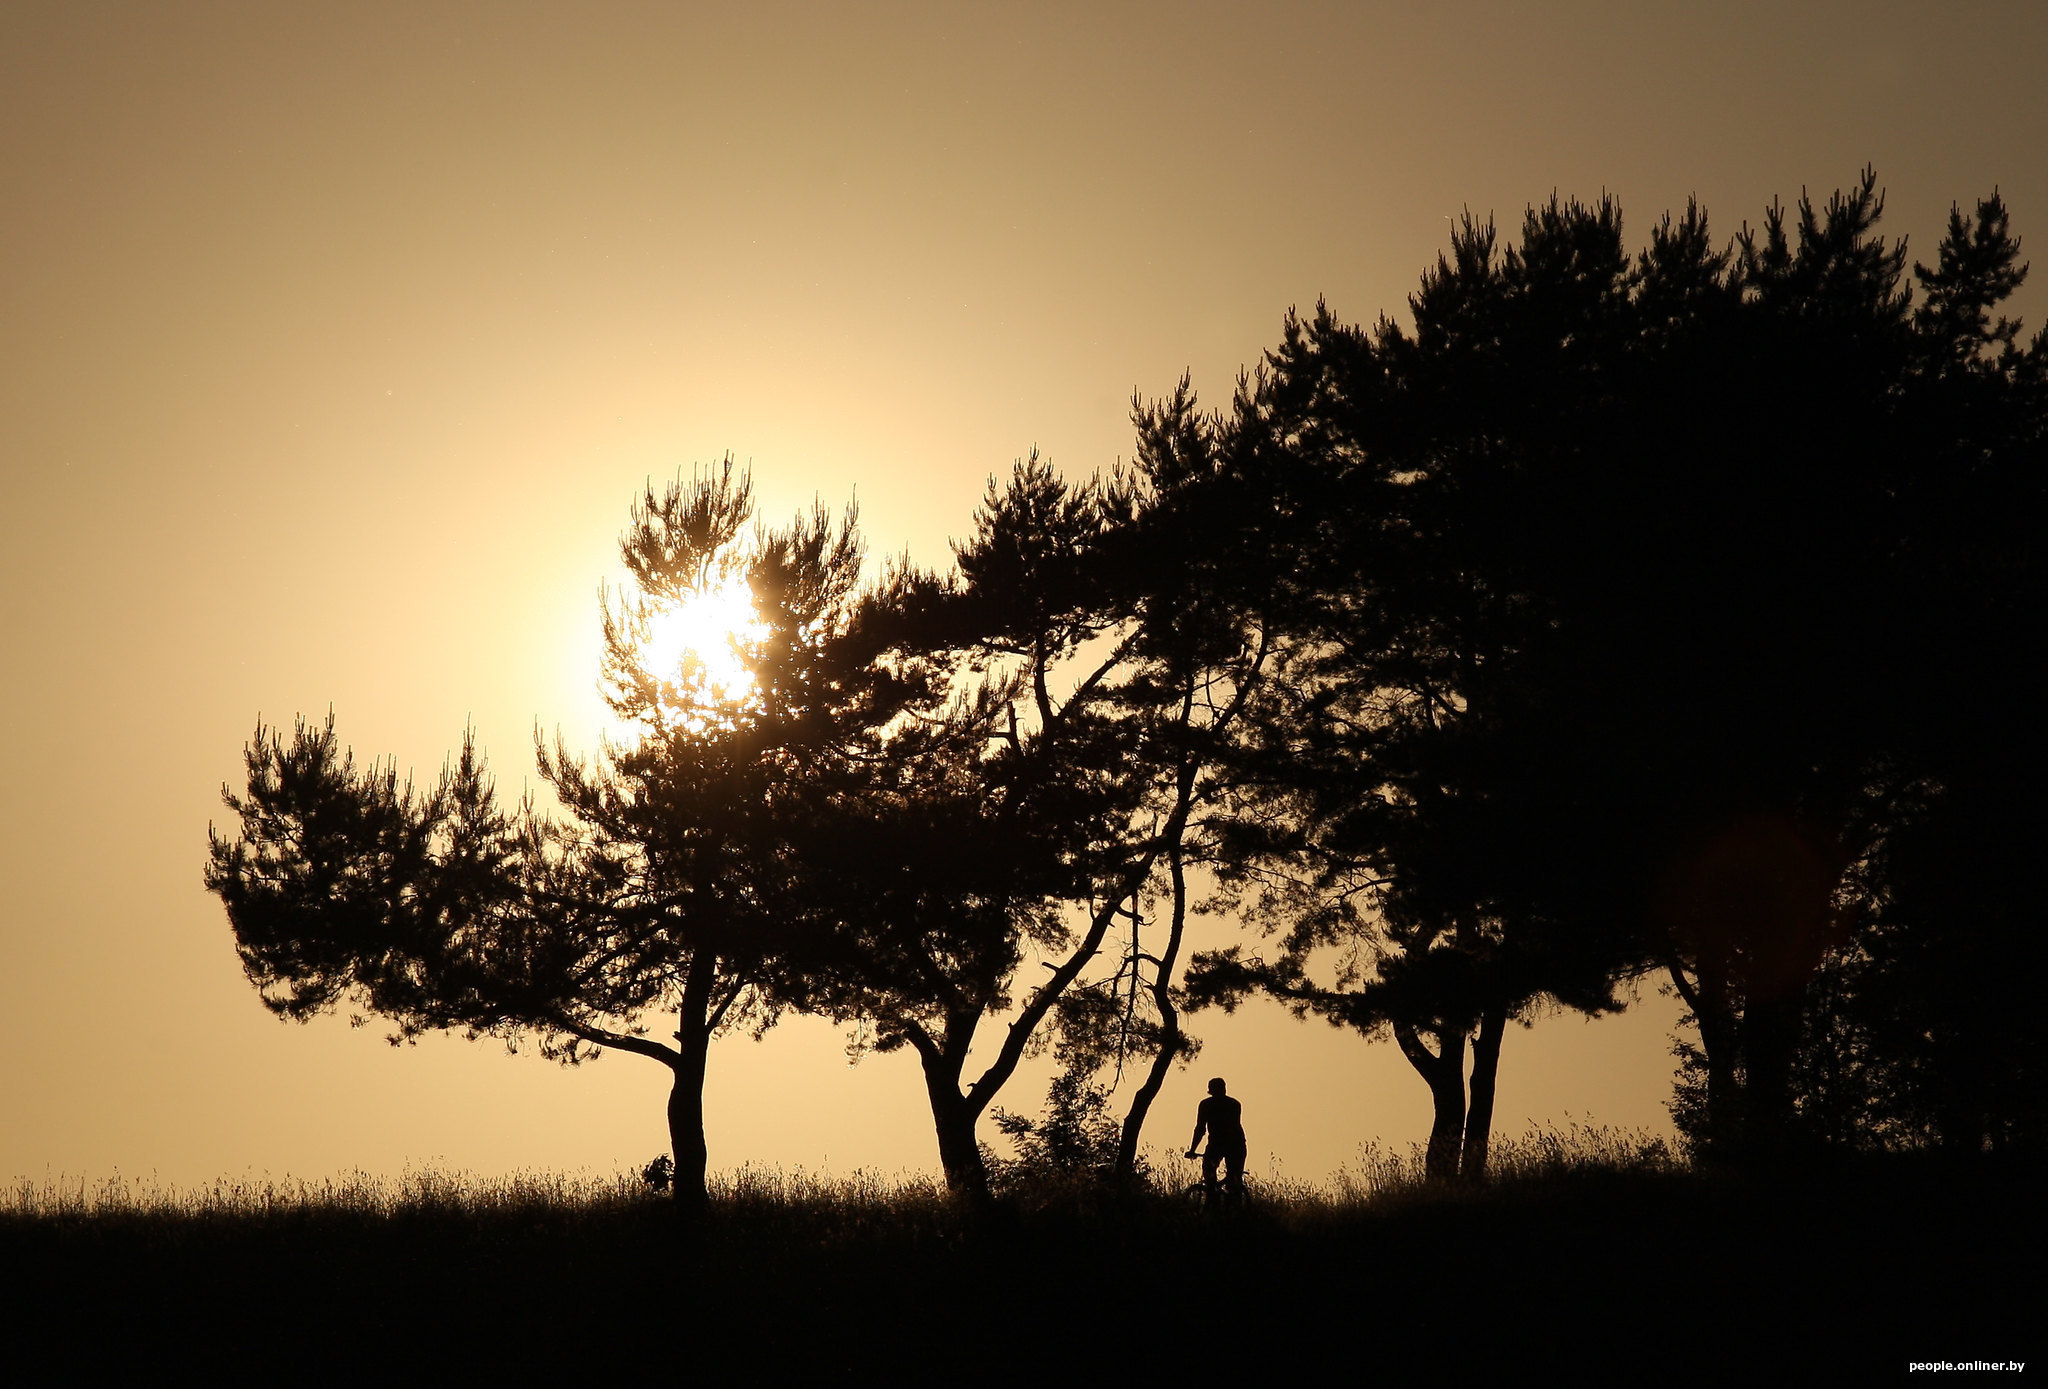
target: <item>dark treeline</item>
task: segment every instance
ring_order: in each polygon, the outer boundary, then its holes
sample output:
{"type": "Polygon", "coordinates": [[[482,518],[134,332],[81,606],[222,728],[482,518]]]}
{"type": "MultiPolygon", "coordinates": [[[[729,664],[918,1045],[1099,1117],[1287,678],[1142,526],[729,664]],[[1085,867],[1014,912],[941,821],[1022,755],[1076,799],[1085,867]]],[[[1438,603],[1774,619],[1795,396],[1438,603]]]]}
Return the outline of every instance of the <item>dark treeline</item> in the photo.
{"type": "Polygon", "coordinates": [[[575,1060],[616,1048],[668,1066],[677,1195],[701,1203],[707,1154],[700,1097],[711,1040],[797,1010],[845,1023],[857,1049],[910,1050],[922,1067],[947,1184],[973,1197],[991,1186],[979,1121],[993,1114],[1033,1152],[1136,1177],[1141,1132],[1168,1069],[1195,1053],[1183,1014],[1261,994],[1397,1044],[1434,1097],[1430,1173],[1483,1177],[1507,1025],[1549,1008],[1609,1012],[1642,980],[1669,983],[1691,1012],[1672,1110],[1698,1155],[1762,1165],[1814,1148],[2039,1149],[2042,1038],[2025,992],[2043,964],[2019,865],[2038,838],[2041,736],[2017,674],[2038,664],[2048,347],[1998,312],[2026,274],[1997,195],[1953,216],[1931,266],[1875,234],[1883,201],[1872,175],[1717,243],[1700,208],[1664,218],[1632,255],[1612,201],[1531,209],[1513,243],[1469,216],[1410,301],[1412,327],[1289,316],[1281,342],[1223,412],[1202,412],[1188,384],[1138,409],[1132,464],[1077,484],[1032,456],[991,489],[944,573],[898,563],[867,584],[852,516],[755,528],[747,480],[729,466],[641,497],[621,547],[635,590],[606,603],[606,690],[639,737],[582,759],[559,744],[537,752],[563,813],[501,806],[472,746],[428,789],[353,763],[329,723],[258,731],[206,871],[267,1006],[296,1019],[343,1005],[392,1020],[400,1037],[453,1028],[575,1060]],[[662,614],[743,583],[756,624],[734,643],[752,678],[735,691],[701,652],[664,667],[649,656],[662,614]],[[1042,1124],[993,1108],[1027,1051],[1050,1042],[1067,1068],[1042,1124]],[[1232,909],[1261,942],[1188,958],[1186,925],[1196,907],[1232,909]],[[1121,1122],[1106,1119],[1105,1072],[1124,1082],[1121,1122]]]}

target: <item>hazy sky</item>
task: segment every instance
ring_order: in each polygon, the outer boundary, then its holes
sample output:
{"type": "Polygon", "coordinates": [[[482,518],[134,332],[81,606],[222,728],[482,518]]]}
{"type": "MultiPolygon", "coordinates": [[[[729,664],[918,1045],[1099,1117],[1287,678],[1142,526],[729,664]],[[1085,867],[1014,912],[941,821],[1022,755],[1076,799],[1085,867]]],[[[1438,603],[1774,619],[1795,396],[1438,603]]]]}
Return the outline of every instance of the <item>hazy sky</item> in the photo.
{"type": "MultiPolygon", "coordinates": [[[[1824,194],[1873,162],[1889,194],[1886,228],[1929,256],[1949,204],[2002,188],[2028,246],[2048,246],[2048,6],[2013,4],[750,5],[350,5],[14,4],[0,6],[0,609],[8,763],[0,832],[0,1177],[154,1172],[167,1181],[445,1163],[485,1171],[636,1164],[664,1149],[665,1070],[627,1055],[575,1071],[449,1038],[398,1051],[334,1018],[299,1028],[274,1021],[240,973],[223,912],[199,885],[207,828],[256,720],[334,713],[348,743],[431,775],[471,723],[510,792],[531,781],[535,721],[587,747],[597,732],[595,595],[635,488],[729,452],[752,465],[767,516],[857,497],[874,548],[941,563],[989,477],[1035,445],[1073,474],[1128,454],[1130,394],[1164,394],[1185,369],[1212,402],[1319,295],[1352,320],[1396,312],[1464,207],[1512,222],[1549,193],[1619,196],[1637,245],[1655,216],[1697,194],[1725,237],[1777,195],[1824,194]]],[[[1317,1177],[1369,1141],[1423,1138],[1428,1094],[1393,1048],[1254,1008],[1194,1023],[1208,1050],[1164,1095],[1148,1136],[1178,1143],[1208,1073],[1244,1095],[1255,1168],[1317,1177]]],[[[832,1029],[810,1022],[714,1051],[708,1094],[713,1163],[935,1169],[921,1083],[908,1053],[847,1065],[832,1029]]],[[[1497,1115],[1504,1131],[1571,1118],[1664,1128],[1672,1004],[1652,994],[1618,1020],[1545,1019],[1507,1039],[1497,1115]]],[[[1034,1072],[1000,1102],[1034,1112],[1043,1089],[1034,1072]]],[[[2048,293],[2033,284],[2020,305],[2037,327],[2048,293]]]]}

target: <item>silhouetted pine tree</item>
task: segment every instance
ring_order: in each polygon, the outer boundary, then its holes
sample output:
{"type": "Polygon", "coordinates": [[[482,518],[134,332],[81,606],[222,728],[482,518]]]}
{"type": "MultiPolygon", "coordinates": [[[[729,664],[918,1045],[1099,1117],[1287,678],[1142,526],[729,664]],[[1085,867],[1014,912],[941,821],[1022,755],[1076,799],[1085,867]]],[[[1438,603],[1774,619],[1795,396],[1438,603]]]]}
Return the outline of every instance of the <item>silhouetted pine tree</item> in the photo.
{"type": "Polygon", "coordinates": [[[956,697],[921,754],[880,769],[842,801],[804,855],[808,878],[834,924],[804,968],[803,1006],[854,1025],[854,1051],[911,1048],[920,1059],[947,1183],[972,1199],[987,1195],[989,1177],[975,1128],[1060,999],[1094,960],[1119,912],[1149,876],[1163,846],[1145,775],[1132,775],[1140,728],[1117,714],[1132,638],[1132,599],[1108,578],[1117,517],[1131,505],[1116,482],[1070,486],[1034,455],[989,492],[950,576],[901,569],[865,609],[858,629],[888,655],[951,670],[956,697]],[[1003,1027],[992,1057],[970,1077],[968,1052],[984,1023],[1003,1027]]]}
{"type": "Polygon", "coordinates": [[[1077,1077],[1112,1071],[1112,1085],[1136,1073],[1117,1143],[1117,1173],[1126,1181],[1137,1177],[1142,1129],[1170,1068],[1193,1057],[1200,1044],[1183,1029],[1179,976],[1191,899],[1190,872],[1213,860],[1217,843],[1207,824],[1240,776],[1237,728],[1261,694],[1272,649],[1270,622],[1255,572],[1268,561],[1257,513],[1233,477],[1225,455],[1235,442],[1224,421],[1201,413],[1186,378],[1167,400],[1133,406],[1138,446],[1114,532],[1105,542],[1115,564],[1103,577],[1111,590],[1128,596],[1131,623],[1123,677],[1108,690],[1113,712],[1137,733],[1127,774],[1144,780],[1157,833],[1158,864],[1144,892],[1119,919],[1124,930],[1101,975],[1076,982],[1060,1002],[1057,1054],[1077,1077]]]}
{"type": "Polygon", "coordinates": [[[736,1024],[768,1025],[785,991],[774,980],[813,921],[791,853],[850,770],[898,756],[920,737],[905,717],[938,695],[915,660],[876,665],[848,642],[862,556],[851,518],[835,524],[822,511],[781,531],[745,538],[752,511],[749,485],[727,466],[715,476],[642,498],[620,548],[639,595],[605,607],[605,669],[612,708],[639,727],[639,739],[586,761],[539,746],[539,766],[569,818],[500,810],[472,743],[428,793],[400,784],[388,766],[357,772],[332,730],[299,724],[290,743],[260,727],[248,751],[248,789],[223,794],[240,821],[234,838],[214,833],[205,881],[224,901],[246,970],[274,1012],[300,1021],[345,1001],[397,1023],[395,1041],[440,1028],[537,1043],[544,1054],[572,1065],[606,1048],[648,1056],[674,1073],[668,1111],[678,1200],[702,1202],[706,1161],[701,1092],[710,1040],[736,1024]],[[673,670],[652,667],[647,637],[664,611],[733,582],[744,582],[761,629],[745,643],[751,686],[729,691],[689,652],[673,670]],[[674,1045],[647,1035],[647,1015],[672,1014],[674,1045]]]}
{"type": "Polygon", "coordinates": [[[1484,1172],[1499,1050],[1508,1021],[1544,998],[1595,1011],[1615,1006],[1610,987],[1621,948],[1608,917],[1561,917],[1527,877],[1541,828],[1528,728],[1543,716],[1516,703],[1541,652],[1530,638],[1547,626],[1536,578],[1547,557],[1522,527],[1541,524],[1521,494],[1534,468],[1502,445],[1518,425],[1546,455],[1571,436],[1579,413],[1599,413],[1600,370],[1633,279],[1613,205],[1555,204],[1528,217],[1522,247],[1497,258],[1492,226],[1467,220],[1415,299],[1412,336],[1384,320],[1370,333],[1340,326],[1323,310],[1309,323],[1290,318],[1285,339],[1238,413],[1245,462],[1274,498],[1268,509],[1285,549],[1279,691],[1259,722],[1229,869],[1245,905],[1284,935],[1275,961],[1231,950],[1204,960],[1198,996],[1227,1004],[1255,989],[1344,1025],[1391,1033],[1432,1093],[1431,1173],[1484,1172]],[[1310,962],[1333,955],[1335,976],[1320,984],[1310,962]],[[1598,388],[1566,393],[1559,378],[1598,388]],[[1469,1096],[1464,1052],[1475,1048],[1469,1096]],[[1551,379],[1526,378],[1537,363],[1551,379]]]}
{"type": "MultiPolygon", "coordinates": [[[[1813,1097],[1798,1094],[1810,982],[1886,892],[1886,847],[1923,804],[1963,806],[1973,771],[2019,746],[2006,723],[1931,729],[1930,694],[1951,675],[2004,714],[2039,637],[2026,605],[2039,591],[2028,541],[2041,519],[2040,346],[2023,353],[1995,308],[2018,282],[2002,204],[1956,218],[1918,315],[1903,284],[1904,250],[1873,234],[1883,203],[1868,170],[1853,190],[1766,219],[1717,251],[1698,207],[1663,221],[1640,257],[1625,254],[1617,208],[1556,202],[1528,214],[1519,245],[1498,252],[1490,226],[1467,219],[1411,303],[1414,329],[1295,320],[1236,414],[1277,535],[1292,549],[1279,671],[1292,703],[1260,723],[1261,795],[1248,802],[1236,836],[1236,881],[1286,934],[1274,963],[1232,952],[1207,961],[1203,997],[1228,999],[1258,988],[1352,1026],[1391,1029],[1438,1099],[1432,1170],[1480,1159],[1500,1023],[1546,996],[1587,1011],[1613,1006],[1612,982],[1646,967],[1663,967],[1699,1022],[1703,1126],[1721,1150],[1775,1153],[1813,1097]],[[1464,1101],[1462,1049],[1477,1035],[1472,1101],[1464,1101]],[[1334,951],[1335,980],[1310,968],[1334,951]]],[[[2003,791],[1984,797],[2038,826],[2038,814],[2003,791]]]]}

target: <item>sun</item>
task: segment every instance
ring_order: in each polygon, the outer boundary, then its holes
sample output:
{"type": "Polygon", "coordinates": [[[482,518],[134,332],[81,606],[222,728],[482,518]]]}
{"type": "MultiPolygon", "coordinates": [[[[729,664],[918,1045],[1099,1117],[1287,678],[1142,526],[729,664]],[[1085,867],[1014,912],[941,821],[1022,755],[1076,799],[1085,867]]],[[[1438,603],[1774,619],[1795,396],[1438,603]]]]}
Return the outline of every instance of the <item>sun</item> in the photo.
{"type": "Polygon", "coordinates": [[[711,695],[725,703],[742,702],[755,686],[746,659],[747,649],[766,635],[767,629],[755,614],[751,592],[743,576],[733,575],[717,586],[697,592],[676,607],[653,617],[640,651],[648,672],[663,679],[678,681],[694,667],[711,695]]]}

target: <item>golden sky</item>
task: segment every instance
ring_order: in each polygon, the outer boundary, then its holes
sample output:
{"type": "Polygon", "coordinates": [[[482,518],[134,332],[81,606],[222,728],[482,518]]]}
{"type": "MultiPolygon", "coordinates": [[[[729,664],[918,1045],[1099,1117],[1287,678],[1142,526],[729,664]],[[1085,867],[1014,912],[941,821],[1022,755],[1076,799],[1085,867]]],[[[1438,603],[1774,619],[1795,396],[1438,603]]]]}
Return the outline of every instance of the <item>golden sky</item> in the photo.
{"type": "MultiPolygon", "coordinates": [[[[1949,204],[2002,188],[2029,248],[2048,245],[2048,6],[2010,4],[1359,4],[960,5],[648,5],[11,3],[0,8],[0,601],[7,764],[0,833],[0,1178],[152,1173],[169,1182],[441,1163],[485,1171],[636,1164],[664,1149],[665,1070],[625,1055],[574,1072],[449,1038],[398,1051],[334,1018],[301,1029],[273,1020],[239,972],[223,912],[199,885],[207,828],[255,721],[334,711],[347,742],[430,776],[472,723],[508,791],[531,783],[534,721],[588,747],[598,728],[596,591],[636,488],[729,452],[752,466],[767,517],[857,496],[874,549],[941,563],[990,475],[1035,446],[1080,475],[1128,454],[1130,393],[1164,394],[1185,368],[1214,403],[1276,337],[1283,310],[1324,297],[1347,319],[1397,311],[1465,206],[1512,224],[1534,199],[1618,194],[1638,244],[1657,214],[1697,193],[1724,237],[1776,195],[1824,194],[1873,161],[1889,194],[1887,228],[1929,257],[1949,204]]],[[[1258,1009],[1194,1022],[1208,1049],[1163,1095],[1147,1137],[1178,1143],[1210,1073],[1244,1097],[1255,1168],[1315,1178],[1372,1141],[1424,1137],[1428,1095],[1393,1048],[1258,1009]]],[[[707,1092],[713,1164],[935,1170],[921,1083],[908,1053],[847,1066],[831,1028],[803,1022],[716,1048],[707,1092]]],[[[1502,1131],[1572,1118],[1664,1128],[1672,1005],[1652,993],[1621,1019],[1547,1018],[1507,1039],[1497,1119],[1502,1131]]],[[[998,1103],[1035,1112],[1043,1077],[1030,1073],[998,1103]]],[[[2032,284],[2019,306],[2038,327],[2048,293],[2032,284]]]]}

